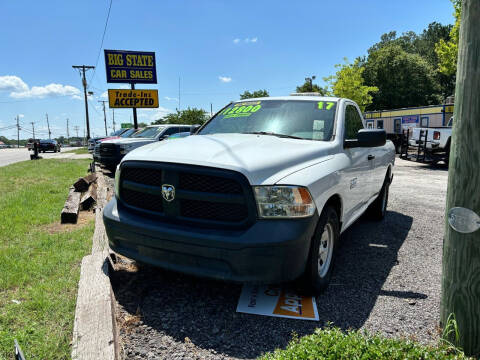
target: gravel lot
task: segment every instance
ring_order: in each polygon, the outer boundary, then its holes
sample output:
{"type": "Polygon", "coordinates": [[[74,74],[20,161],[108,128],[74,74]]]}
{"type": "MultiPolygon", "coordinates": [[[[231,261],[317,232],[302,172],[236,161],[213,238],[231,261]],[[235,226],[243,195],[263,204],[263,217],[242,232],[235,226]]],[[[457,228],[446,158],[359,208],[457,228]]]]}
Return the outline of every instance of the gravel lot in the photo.
{"type": "Polygon", "coordinates": [[[117,316],[124,359],[251,359],[279,347],[284,348],[294,332],[301,336],[309,334],[329,322],[344,329],[366,329],[389,336],[410,336],[426,343],[438,340],[438,324],[441,283],[441,261],[447,174],[446,169],[396,159],[394,180],[390,190],[389,210],[384,221],[378,223],[362,218],[342,235],[342,241],[331,285],[317,300],[320,322],[264,317],[235,312],[241,286],[233,284],[196,278],[144,266],[120,265],[111,278],[118,306],[117,316]]]}

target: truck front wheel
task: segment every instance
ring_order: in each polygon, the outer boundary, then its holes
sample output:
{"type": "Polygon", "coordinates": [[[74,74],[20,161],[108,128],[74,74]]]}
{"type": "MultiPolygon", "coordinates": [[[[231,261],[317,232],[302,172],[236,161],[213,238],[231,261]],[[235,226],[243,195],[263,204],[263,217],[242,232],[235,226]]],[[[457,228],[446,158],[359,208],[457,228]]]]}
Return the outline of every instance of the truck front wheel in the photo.
{"type": "Polygon", "coordinates": [[[333,207],[327,206],[322,212],[311,243],[311,247],[304,276],[304,290],[315,295],[322,293],[328,286],[332,274],[336,249],[339,237],[339,221],[337,213],[333,207]]]}

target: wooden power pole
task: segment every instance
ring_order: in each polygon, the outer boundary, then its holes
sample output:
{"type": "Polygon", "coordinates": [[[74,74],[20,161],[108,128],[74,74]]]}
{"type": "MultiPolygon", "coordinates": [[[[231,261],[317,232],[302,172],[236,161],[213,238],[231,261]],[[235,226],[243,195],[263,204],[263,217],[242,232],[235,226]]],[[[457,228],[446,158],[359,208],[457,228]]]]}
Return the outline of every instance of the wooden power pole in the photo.
{"type": "MultiPolygon", "coordinates": [[[[480,92],[480,0],[462,0],[462,9],[456,82],[454,121],[450,158],[446,210],[447,214],[443,252],[443,264],[441,314],[441,325],[445,328],[448,324],[449,317],[453,314],[456,320],[459,334],[459,345],[467,355],[480,355],[480,232],[479,228],[480,202],[480,92]],[[451,208],[464,208],[457,212],[451,208]]],[[[454,336],[445,336],[451,341],[455,341],[454,336]]]]}
{"type": "Polygon", "coordinates": [[[105,136],[108,136],[107,129],[107,123],[106,116],[105,103],[108,102],[104,100],[101,100],[97,102],[101,102],[103,106],[104,119],[105,131],[105,136]]]}
{"type": "Polygon", "coordinates": [[[88,110],[87,87],[87,81],[85,75],[86,71],[90,69],[94,69],[95,67],[94,66],[80,65],[75,65],[71,67],[80,71],[81,71],[82,77],[82,83],[84,90],[85,109],[86,115],[87,138],[87,140],[90,139],[90,132],[89,115],[88,110]]]}

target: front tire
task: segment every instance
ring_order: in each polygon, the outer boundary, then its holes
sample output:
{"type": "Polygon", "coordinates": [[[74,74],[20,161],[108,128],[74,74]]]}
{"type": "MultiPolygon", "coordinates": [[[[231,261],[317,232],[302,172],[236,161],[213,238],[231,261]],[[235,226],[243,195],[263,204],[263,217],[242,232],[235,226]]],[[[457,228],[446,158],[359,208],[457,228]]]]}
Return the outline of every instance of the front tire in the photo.
{"type": "Polygon", "coordinates": [[[327,206],[322,212],[312,239],[310,251],[304,276],[304,286],[306,291],[315,295],[322,293],[328,286],[333,270],[333,268],[339,236],[340,227],[338,215],[333,207],[327,206]]]}

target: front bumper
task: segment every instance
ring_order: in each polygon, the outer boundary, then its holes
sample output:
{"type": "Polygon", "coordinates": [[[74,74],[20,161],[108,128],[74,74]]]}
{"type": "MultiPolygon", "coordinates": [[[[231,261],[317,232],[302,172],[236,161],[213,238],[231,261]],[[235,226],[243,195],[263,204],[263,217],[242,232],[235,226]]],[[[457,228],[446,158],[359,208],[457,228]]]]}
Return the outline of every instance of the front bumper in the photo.
{"type": "Polygon", "coordinates": [[[299,277],[304,271],[310,247],[310,243],[318,220],[317,214],[309,218],[282,220],[259,220],[245,230],[224,230],[193,227],[160,222],[154,219],[140,216],[127,210],[114,198],[105,207],[103,217],[111,249],[120,254],[135,260],[168,269],[194,275],[239,282],[276,283],[290,281],[299,277]]]}
{"type": "Polygon", "coordinates": [[[106,155],[101,153],[96,157],[98,162],[99,162],[103,165],[109,167],[115,167],[120,163],[124,156],[124,155],[121,154],[117,152],[115,154],[111,155],[106,155]]]}

